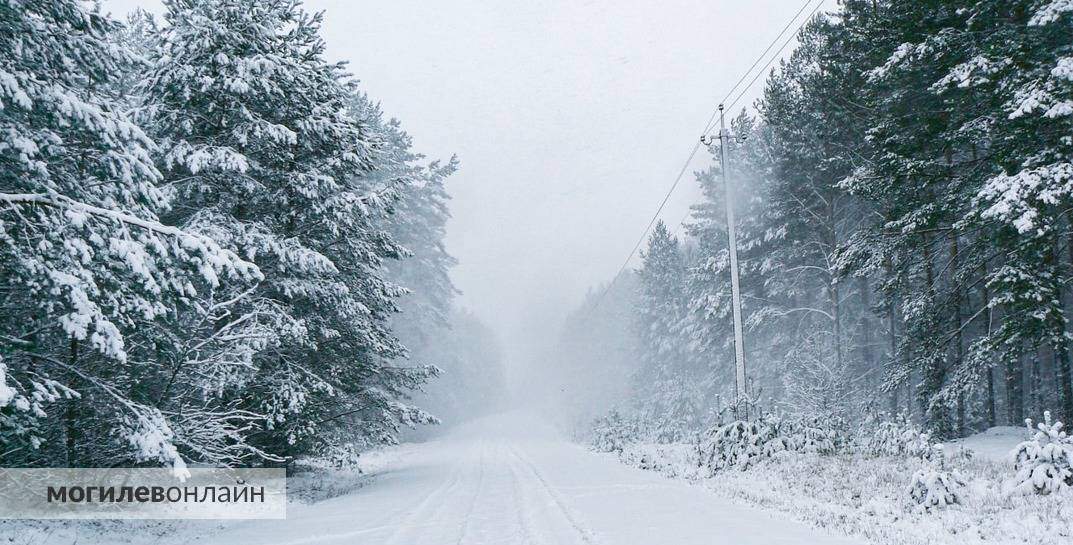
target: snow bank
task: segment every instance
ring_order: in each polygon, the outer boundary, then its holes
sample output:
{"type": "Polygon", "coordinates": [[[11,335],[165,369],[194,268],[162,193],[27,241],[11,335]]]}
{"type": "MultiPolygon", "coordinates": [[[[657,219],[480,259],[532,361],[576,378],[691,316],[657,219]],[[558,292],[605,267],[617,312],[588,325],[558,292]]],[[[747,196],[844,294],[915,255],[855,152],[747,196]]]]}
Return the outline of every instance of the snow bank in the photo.
{"type": "Polygon", "coordinates": [[[624,447],[618,458],[627,465],[657,471],[669,476],[690,478],[716,495],[770,510],[819,528],[834,529],[884,545],[963,544],[1005,544],[1068,545],[1073,542],[1073,490],[1047,496],[1009,494],[1006,484],[1014,475],[1009,451],[1029,436],[1025,428],[999,427],[946,445],[944,465],[966,481],[959,504],[932,511],[917,510],[907,492],[912,476],[924,467],[920,459],[902,456],[867,457],[850,453],[830,455],[784,451],[743,471],[734,469],[717,472],[707,479],[699,476],[694,445],[682,444],[663,445],[637,444],[624,447]]]}
{"type": "MultiPolygon", "coordinates": [[[[221,520],[0,520],[0,544],[69,545],[139,545],[147,543],[169,543],[181,535],[190,543],[202,536],[207,536],[239,524],[264,522],[259,521],[221,520]]],[[[348,468],[317,468],[305,471],[288,478],[288,499],[290,504],[313,504],[352,493],[384,473],[392,471],[405,461],[420,445],[406,444],[375,449],[362,454],[355,466],[348,468]]]]}
{"type": "Polygon", "coordinates": [[[1028,439],[1031,435],[1025,427],[999,426],[968,437],[947,442],[950,446],[963,448],[971,452],[975,457],[999,463],[1011,464],[1010,453],[1017,444],[1028,439]]]}

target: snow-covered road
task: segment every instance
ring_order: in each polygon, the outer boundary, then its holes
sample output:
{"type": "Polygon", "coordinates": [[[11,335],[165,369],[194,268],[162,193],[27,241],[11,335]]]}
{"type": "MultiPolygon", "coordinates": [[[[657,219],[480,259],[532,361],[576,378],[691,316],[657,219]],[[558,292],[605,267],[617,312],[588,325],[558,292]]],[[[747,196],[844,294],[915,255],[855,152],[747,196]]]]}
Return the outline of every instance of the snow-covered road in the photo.
{"type": "Polygon", "coordinates": [[[609,545],[704,544],[749,545],[802,544],[813,545],[854,543],[778,517],[727,502],[698,487],[621,465],[610,457],[594,454],[562,438],[538,420],[514,415],[483,419],[454,431],[447,439],[400,448],[400,456],[385,465],[372,482],[350,494],[311,505],[291,505],[286,521],[249,521],[203,537],[197,542],[212,544],[300,545],[305,544],[389,545],[506,544],[535,545],[602,544],[609,545]]]}

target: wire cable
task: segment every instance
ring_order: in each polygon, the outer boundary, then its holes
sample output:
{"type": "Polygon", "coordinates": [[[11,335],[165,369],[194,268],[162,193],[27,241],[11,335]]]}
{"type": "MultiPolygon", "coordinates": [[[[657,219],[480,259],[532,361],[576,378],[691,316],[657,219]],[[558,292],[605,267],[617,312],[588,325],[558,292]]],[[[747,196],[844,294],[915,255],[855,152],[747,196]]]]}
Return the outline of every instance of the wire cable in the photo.
{"type": "Polygon", "coordinates": [[[699,150],[701,143],[699,138],[671,186],[670,190],[666,193],[655,214],[650,220],[643,233],[619,269],[608,284],[601,293],[596,302],[593,306],[591,312],[597,310],[611,288],[628,266],[630,262],[646,238],[648,233],[654,225],[673,192],[680,182],[693,158],[699,150]]]}
{"type": "MultiPolygon", "coordinates": [[[[719,102],[723,105],[726,101],[763,59],[771,49],[797,19],[813,0],[806,0],[790,20],[784,26],[776,37],[772,40],[761,54],[760,54],[749,68],[719,102]]],[[[702,134],[706,134],[710,131],[711,126],[714,121],[714,115],[709,121],[702,134]]]]}
{"type": "MultiPolygon", "coordinates": [[[[625,270],[642,245],[661,214],[669,199],[678,186],[687,169],[699,150],[702,141],[698,139],[657,209],[639,238],[619,269],[602,291],[591,308],[590,313],[594,312],[598,309],[612,287],[625,270]]],[[[740,78],[720,102],[720,107],[726,101],[749,75],[799,17],[813,0],[807,0],[740,78]]],[[[797,27],[789,39],[785,41],[749,83],[738,95],[728,108],[733,107],[752,86],[764,72],[794,38],[807,21],[811,19],[825,0],[816,0],[817,4],[810,13],[797,27]]],[[[718,106],[709,118],[700,135],[706,135],[711,129],[719,111],[718,106]]]]}
{"type": "Polygon", "coordinates": [[[755,74],[753,78],[750,82],[727,107],[728,111],[739,102],[744,95],[766,71],[771,65],[780,55],[787,45],[795,39],[800,31],[813,17],[823,4],[825,0],[819,0],[816,5],[807,17],[802,21],[791,35],[779,48],[775,53],[767,62],[761,70],[755,74]]]}

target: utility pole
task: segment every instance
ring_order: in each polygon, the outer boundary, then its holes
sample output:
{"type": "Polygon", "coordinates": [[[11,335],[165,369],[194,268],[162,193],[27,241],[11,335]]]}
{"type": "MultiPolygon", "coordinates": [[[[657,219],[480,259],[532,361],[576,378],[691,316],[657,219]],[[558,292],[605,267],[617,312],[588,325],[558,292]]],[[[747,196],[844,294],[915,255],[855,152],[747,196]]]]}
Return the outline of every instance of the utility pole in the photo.
{"type": "MultiPolygon", "coordinates": [[[[724,185],[731,277],[735,348],[736,373],[735,378],[735,405],[741,405],[746,418],[748,418],[748,406],[745,402],[748,398],[746,375],[743,329],[741,311],[741,302],[738,259],[737,258],[736,223],[734,207],[734,194],[728,178],[728,171],[729,167],[727,155],[730,138],[730,132],[725,128],[724,107],[721,103],[719,107],[720,123],[719,139],[720,145],[720,159],[721,173],[724,185]]],[[[711,144],[711,139],[705,140],[702,136],[702,141],[711,144]]]]}

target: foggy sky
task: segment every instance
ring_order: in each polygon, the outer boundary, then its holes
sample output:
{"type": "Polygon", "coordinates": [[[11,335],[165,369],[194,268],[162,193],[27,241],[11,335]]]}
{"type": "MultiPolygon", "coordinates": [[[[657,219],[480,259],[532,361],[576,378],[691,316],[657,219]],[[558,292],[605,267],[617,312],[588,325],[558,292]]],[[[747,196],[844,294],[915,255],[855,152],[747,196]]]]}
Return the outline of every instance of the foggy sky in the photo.
{"type": "MultiPolygon", "coordinates": [[[[453,218],[449,225],[448,250],[461,261],[452,276],[463,293],[460,302],[498,332],[515,367],[536,363],[537,349],[557,335],[563,315],[581,300],[586,290],[610,279],[628,254],[674,178],[716,104],[801,5],[803,0],[524,1],[408,0],[379,1],[308,0],[308,9],[326,11],[323,33],[331,60],[347,60],[363,88],[413,135],[416,149],[435,159],[458,154],[463,169],[449,181],[453,218]]],[[[700,193],[690,173],[710,165],[711,157],[702,149],[662,215],[674,228],[700,193]]],[[[138,5],[160,14],[160,1],[106,0],[105,9],[120,17],[138,5]]],[[[762,78],[742,103],[758,96],[762,78]]]]}

